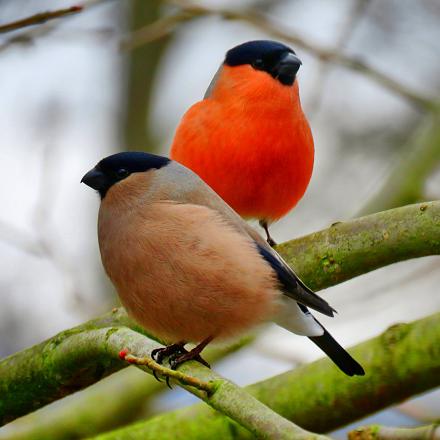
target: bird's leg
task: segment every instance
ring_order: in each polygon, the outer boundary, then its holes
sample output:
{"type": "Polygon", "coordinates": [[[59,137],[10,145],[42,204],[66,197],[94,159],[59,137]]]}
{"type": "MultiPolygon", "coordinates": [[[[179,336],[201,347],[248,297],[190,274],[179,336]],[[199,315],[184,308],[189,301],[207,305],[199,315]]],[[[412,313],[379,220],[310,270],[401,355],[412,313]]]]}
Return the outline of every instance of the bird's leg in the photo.
{"type": "Polygon", "coordinates": [[[165,347],[152,350],[151,354],[151,358],[158,363],[161,364],[166,357],[177,354],[185,354],[189,352],[183,346],[187,343],[183,341],[179,341],[179,342],[169,345],[165,347]]]}
{"type": "Polygon", "coordinates": [[[194,360],[199,362],[210,369],[210,365],[200,356],[201,351],[213,340],[214,336],[210,336],[204,340],[194,348],[188,352],[180,355],[172,355],[170,358],[170,368],[174,370],[180,365],[185,362],[190,360],[194,360]]]}
{"type": "Polygon", "coordinates": [[[269,228],[268,224],[266,220],[260,220],[259,223],[261,227],[265,230],[267,238],[267,243],[272,247],[276,246],[277,243],[273,240],[269,232],[269,228]]]}

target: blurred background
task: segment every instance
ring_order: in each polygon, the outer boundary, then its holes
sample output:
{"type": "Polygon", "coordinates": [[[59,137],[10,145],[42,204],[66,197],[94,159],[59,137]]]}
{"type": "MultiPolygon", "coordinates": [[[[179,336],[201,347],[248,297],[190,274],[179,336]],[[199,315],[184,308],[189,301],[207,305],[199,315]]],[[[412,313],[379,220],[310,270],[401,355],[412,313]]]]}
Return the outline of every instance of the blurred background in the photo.
{"type": "MultiPolygon", "coordinates": [[[[290,45],[304,62],[299,74],[302,103],[314,133],[316,153],[315,171],[308,192],[295,210],[270,229],[278,243],[325,227],[336,221],[421,200],[440,199],[440,131],[438,114],[434,109],[440,91],[440,3],[436,0],[239,0],[206,0],[193,7],[187,2],[127,0],[87,1],[82,12],[39,25],[0,35],[0,94],[3,110],[0,117],[2,180],[0,191],[0,356],[11,354],[106,311],[119,304],[100,264],[96,233],[98,196],[79,183],[81,176],[106,154],[129,149],[167,154],[176,126],[186,109],[201,98],[229,47],[251,39],[278,39],[290,45]]],[[[335,320],[321,319],[342,345],[348,346],[374,336],[392,324],[422,317],[440,309],[440,257],[429,257],[393,265],[329,289],[323,295],[339,312],[335,320]]],[[[215,369],[240,385],[252,383],[322,356],[306,338],[296,337],[276,327],[268,327],[249,345],[219,362],[215,369]]],[[[440,393],[432,394],[376,416],[372,419],[390,425],[419,424],[421,418],[440,418],[440,393]]],[[[0,0],[0,24],[50,9],[73,6],[70,1],[0,0]]],[[[194,399],[183,391],[176,390],[158,395],[147,405],[150,413],[188,404],[194,399]]],[[[11,438],[23,420],[0,429],[0,438],[11,438]]],[[[62,403],[43,410],[40,422],[57,411],[62,403]]],[[[140,417],[146,413],[145,405],[135,414],[140,417]]]]}

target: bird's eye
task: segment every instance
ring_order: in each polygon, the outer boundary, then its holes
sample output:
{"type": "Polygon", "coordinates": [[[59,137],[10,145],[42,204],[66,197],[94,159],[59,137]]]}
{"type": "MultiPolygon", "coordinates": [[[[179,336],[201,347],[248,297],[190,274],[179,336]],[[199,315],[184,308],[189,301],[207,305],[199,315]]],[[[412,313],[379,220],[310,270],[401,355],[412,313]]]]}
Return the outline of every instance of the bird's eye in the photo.
{"type": "Polygon", "coordinates": [[[252,62],[252,66],[257,69],[263,69],[264,67],[264,61],[261,59],[257,59],[252,62]]]}
{"type": "Polygon", "coordinates": [[[129,174],[128,170],[123,168],[122,168],[118,170],[117,169],[117,174],[118,178],[122,179],[128,176],[129,174]]]}

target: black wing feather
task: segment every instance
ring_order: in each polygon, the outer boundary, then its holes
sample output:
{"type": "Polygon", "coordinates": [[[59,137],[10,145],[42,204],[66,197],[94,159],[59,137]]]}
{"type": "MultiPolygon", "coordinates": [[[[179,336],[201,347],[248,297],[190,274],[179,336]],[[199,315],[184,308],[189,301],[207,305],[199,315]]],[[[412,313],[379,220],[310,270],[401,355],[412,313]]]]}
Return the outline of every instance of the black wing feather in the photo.
{"type": "Polygon", "coordinates": [[[298,277],[295,273],[275,252],[268,249],[257,243],[256,243],[259,253],[271,266],[276,273],[284,294],[290,297],[296,301],[328,316],[334,316],[335,310],[324,300],[307,287],[298,277]]]}

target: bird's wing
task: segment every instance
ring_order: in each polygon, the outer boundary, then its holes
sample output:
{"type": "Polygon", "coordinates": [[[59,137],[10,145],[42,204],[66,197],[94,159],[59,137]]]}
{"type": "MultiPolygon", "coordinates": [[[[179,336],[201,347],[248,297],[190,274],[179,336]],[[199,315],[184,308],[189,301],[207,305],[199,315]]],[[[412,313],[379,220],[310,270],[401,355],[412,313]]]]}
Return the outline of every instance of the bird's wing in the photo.
{"type": "Polygon", "coordinates": [[[284,294],[298,302],[328,316],[333,316],[336,311],[323,299],[316,294],[305,285],[285,261],[271,248],[260,243],[256,243],[260,254],[271,266],[276,273],[284,294]]]}
{"type": "Polygon", "coordinates": [[[204,99],[205,99],[209,98],[212,92],[216,85],[216,83],[220,75],[223,65],[223,63],[222,63],[217,70],[210,83],[204,95],[204,99]]]}
{"type": "Polygon", "coordinates": [[[170,179],[168,175],[167,183],[171,180],[179,183],[172,195],[170,199],[181,203],[185,203],[189,200],[196,204],[207,207],[219,213],[223,219],[239,233],[252,239],[264,260],[270,265],[277,275],[283,293],[287,296],[302,304],[322,313],[328,316],[332,316],[335,311],[328,303],[313,292],[304,284],[290,267],[275,250],[271,248],[258,232],[249,225],[228,205],[201,179],[194,173],[185,167],[174,162],[173,165],[164,168],[172,177],[179,173],[179,179],[170,179]]]}

